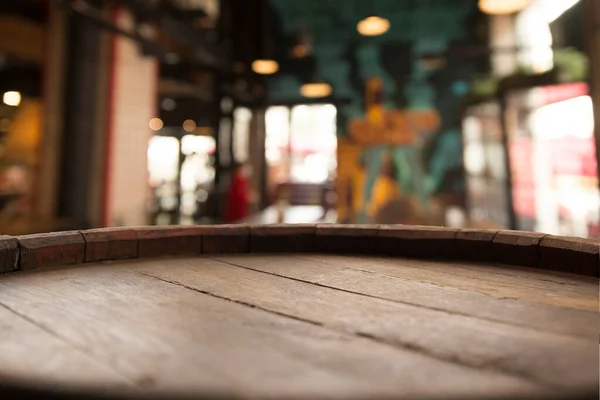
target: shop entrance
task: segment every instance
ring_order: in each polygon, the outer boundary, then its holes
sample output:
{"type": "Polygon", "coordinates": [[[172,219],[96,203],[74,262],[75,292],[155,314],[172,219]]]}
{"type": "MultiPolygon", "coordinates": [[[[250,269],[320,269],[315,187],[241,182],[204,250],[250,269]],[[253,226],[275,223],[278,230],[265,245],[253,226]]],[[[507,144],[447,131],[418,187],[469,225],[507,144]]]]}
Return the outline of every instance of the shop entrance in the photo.
{"type": "Polygon", "coordinates": [[[337,165],[336,151],[337,147],[336,126],[336,107],[331,104],[314,104],[316,105],[276,106],[270,107],[266,113],[266,159],[268,167],[268,186],[269,196],[272,202],[285,198],[288,203],[294,205],[322,205],[324,192],[333,182],[337,165]]]}

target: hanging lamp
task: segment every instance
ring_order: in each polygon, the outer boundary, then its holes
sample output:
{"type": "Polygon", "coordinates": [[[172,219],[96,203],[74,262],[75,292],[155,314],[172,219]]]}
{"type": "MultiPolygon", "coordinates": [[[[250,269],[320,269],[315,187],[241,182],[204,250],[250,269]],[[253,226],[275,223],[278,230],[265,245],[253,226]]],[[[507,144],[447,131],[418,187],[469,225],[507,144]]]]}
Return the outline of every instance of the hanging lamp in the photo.
{"type": "Polygon", "coordinates": [[[479,0],[478,6],[480,10],[484,13],[491,15],[507,15],[516,13],[521,11],[527,7],[532,0],[479,0]]]}
{"type": "Polygon", "coordinates": [[[375,9],[375,0],[372,0],[372,14],[358,22],[357,26],[357,30],[361,35],[366,36],[377,36],[381,35],[385,33],[389,30],[391,25],[389,20],[385,18],[378,16],[375,9]]]}
{"type": "MultiPolygon", "coordinates": [[[[263,75],[270,75],[276,73],[279,69],[279,63],[273,59],[269,57],[265,57],[263,58],[259,58],[254,60],[251,65],[253,71],[258,74],[263,75]]],[[[269,42],[268,17],[268,8],[267,1],[263,1],[263,19],[262,23],[264,27],[263,34],[263,53],[268,53],[265,48],[270,47],[269,42]]]]}
{"type": "Polygon", "coordinates": [[[331,95],[333,91],[332,85],[324,81],[315,79],[302,85],[300,88],[301,95],[307,98],[322,98],[327,97],[331,95]]]}
{"type": "Polygon", "coordinates": [[[390,28],[390,24],[389,20],[378,16],[369,16],[362,20],[357,24],[357,30],[361,35],[366,36],[378,36],[383,34],[387,32],[390,28]]]}
{"type": "Polygon", "coordinates": [[[263,75],[270,75],[275,73],[279,70],[279,66],[278,62],[272,59],[265,58],[267,59],[257,59],[252,62],[252,69],[255,73],[263,75]]]}

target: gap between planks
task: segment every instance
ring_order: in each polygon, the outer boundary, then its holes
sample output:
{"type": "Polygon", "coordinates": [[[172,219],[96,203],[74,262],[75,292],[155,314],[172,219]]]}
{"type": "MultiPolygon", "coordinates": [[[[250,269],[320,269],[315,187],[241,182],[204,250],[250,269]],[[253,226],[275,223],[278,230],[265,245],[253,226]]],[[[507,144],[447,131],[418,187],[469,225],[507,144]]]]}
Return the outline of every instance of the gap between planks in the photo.
{"type": "MultiPolygon", "coordinates": [[[[299,255],[298,258],[313,262],[318,262],[335,265],[342,263],[347,268],[399,279],[410,279],[411,281],[472,292],[503,299],[510,299],[584,311],[598,311],[598,279],[590,278],[579,285],[566,285],[539,282],[534,284],[537,280],[520,276],[499,276],[489,272],[488,268],[475,264],[466,269],[464,264],[450,263],[443,263],[420,260],[358,257],[350,256],[340,256],[316,257],[299,255]]],[[[503,267],[494,267],[500,269],[503,267]]]]}
{"type": "MultiPolygon", "coordinates": [[[[275,279],[281,279],[288,280],[297,284],[309,285],[302,290],[298,290],[290,295],[304,293],[305,296],[318,295],[318,292],[310,291],[310,287],[314,287],[341,293],[361,296],[372,299],[370,305],[375,306],[374,300],[390,303],[395,303],[386,299],[374,297],[355,292],[351,292],[285,276],[281,276],[235,263],[208,258],[203,260],[189,260],[190,264],[195,264],[189,267],[185,266],[186,260],[176,261],[168,268],[164,268],[160,265],[156,265],[156,271],[145,269],[143,274],[197,291],[240,303],[269,312],[295,319],[299,318],[305,322],[325,327],[339,331],[341,326],[333,326],[326,320],[317,320],[313,318],[308,318],[299,311],[295,310],[296,314],[279,310],[273,304],[269,307],[256,303],[269,297],[269,293],[264,293],[263,298],[257,297],[254,302],[246,298],[240,300],[243,296],[240,287],[228,294],[224,287],[237,285],[236,278],[243,279],[239,275],[231,274],[227,276],[232,279],[227,281],[220,281],[213,278],[211,272],[220,265],[256,273],[261,273],[264,277],[270,276],[275,279]],[[196,273],[200,270],[192,268],[201,268],[202,273],[198,276],[190,275],[192,271],[196,273]],[[203,265],[207,261],[211,261],[215,265],[203,265]],[[194,280],[193,284],[185,281],[194,280]],[[210,287],[216,289],[211,291],[210,287]]],[[[486,368],[492,371],[501,372],[512,376],[525,377],[537,383],[548,385],[554,382],[555,376],[540,378],[537,371],[530,373],[521,365],[510,365],[510,360],[503,360],[506,355],[500,354],[484,359],[477,359],[477,352],[470,351],[472,354],[465,356],[448,353],[446,348],[436,352],[415,340],[411,341],[401,340],[397,338],[383,337],[376,332],[364,330],[359,326],[351,326],[340,330],[344,333],[367,338],[389,345],[418,352],[442,361],[454,363],[471,368],[486,368]]],[[[495,335],[495,339],[506,340],[515,340],[515,335],[525,335],[530,338],[533,333],[537,334],[539,339],[550,339],[553,345],[566,345],[570,344],[576,347],[576,354],[580,355],[583,347],[587,348],[588,343],[568,336],[564,338],[560,335],[532,330],[519,326],[517,330],[510,335],[495,335]]],[[[496,327],[488,325],[488,333],[493,333],[494,329],[502,331],[501,322],[491,321],[496,327]]],[[[466,322],[479,319],[469,315],[458,315],[465,318],[463,322],[466,322]]],[[[282,286],[274,280],[267,289],[275,290],[275,286],[282,286]]],[[[442,311],[442,313],[447,314],[456,319],[457,315],[442,311]]],[[[331,296],[333,301],[341,301],[339,297],[331,296]]],[[[430,312],[439,313],[438,310],[424,308],[430,312]]],[[[521,346],[528,340],[521,340],[521,346]]],[[[402,304],[406,307],[415,307],[411,305],[402,304]]],[[[576,376],[576,373],[571,373],[571,376],[576,376]]],[[[284,297],[279,300],[285,302],[284,297]]],[[[298,303],[302,300],[297,297],[298,303]]],[[[329,310],[330,314],[335,311],[329,310]]]]}
{"type": "MultiPolygon", "coordinates": [[[[391,352],[371,341],[332,333],[328,329],[306,328],[310,325],[267,316],[264,312],[248,313],[247,308],[217,299],[207,302],[208,296],[185,296],[189,291],[142,277],[127,270],[128,263],[112,266],[106,265],[66,271],[50,271],[38,274],[27,274],[11,281],[10,290],[5,291],[3,297],[27,312],[30,317],[55,325],[62,336],[72,337],[81,344],[95,348],[94,356],[106,361],[116,357],[126,364],[119,363],[119,370],[127,367],[127,356],[136,361],[136,372],[141,365],[145,370],[156,368],[149,353],[156,355],[161,340],[174,341],[180,346],[172,350],[184,350],[162,361],[169,366],[186,366],[186,371],[161,368],[155,371],[169,372],[168,378],[183,383],[180,374],[187,371],[188,378],[200,379],[199,372],[206,372],[203,377],[208,378],[228,371],[210,368],[206,371],[192,368],[200,366],[206,368],[207,356],[219,365],[230,357],[234,364],[239,350],[242,357],[262,355],[267,348],[271,353],[261,366],[256,365],[250,370],[244,365],[228,365],[232,370],[246,373],[244,383],[254,389],[264,384],[256,380],[258,372],[270,371],[276,375],[281,367],[291,368],[291,372],[304,372],[305,376],[292,373],[291,377],[279,378],[276,387],[287,388],[292,378],[299,383],[289,390],[303,389],[302,382],[308,384],[316,377],[325,380],[335,388],[366,389],[365,383],[376,382],[385,383],[388,389],[411,388],[427,392],[435,389],[426,384],[430,373],[438,377],[437,388],[468,387],[478,391],[491,389],[487,385],[507,389],[518,383],[520,388],[540,388],[540,385],[525,385],[526,380],[491,373],[475,371],[430,359],[424,356],[404,351],[391,352]],[[281,365],[269,366],[268,360],[277,360],[280,352],[285,356],[281,365]],[[258,339],[262,340],[261,348],[247,347],[258,339]],[[201,347],[199,353],[186,355],[193,350],[192,344],[201,347]],[[31,298],[39,299],[40,304],[24,304],[31,298]],[[203,342],[202,338],[218,339],[217,343],[203,342]],[[409,366],[419,370],[421,375],[406,370],[409,366]],[[303,355],[308,349],[311,361],[305,361],[303,355]],[[223,322],[224,312],[231,313],[230,318],[223,322]],[[185,360],[202,363],[186,365],[185,360]],[[234,331],[222,331],[225,326],[234,331]],[[382,370],[388,373],[378,378],[382,370]]],[[[228,379],[221,383],[232,384],[228,379]]]]}
{"type": "MultiPolygon", "coordinates": [[[[402,289],[396,290],[393,296],[384,290],[377,294],[365,285],[361,285],[360,290],[353,285],[337,281],[330,283],[338,276],[328,276],[322,279],[313,278],[309,266],[338,265],[316,260],[307,255],[293,256],[285,256],[288,266],[290,259],[304,261],[305,265],[304,271],[293,276],[286,270],[287,274],[276,272],[267,268],[263,262],[260,267],[248,262],[255,260],[259,256],[217,256],[212,259],[242,268],[262,273],[352,294],[406,305],[453,315],[475,318],[512,327],[527,328],[538,331],[588,339],[592,335],[598,335],[597,327],[589,324],[590,311],[572,310],[541,304],[533,304],[523,301],[507,298],[499,298],[471,291],[427,283],[430,288],[426,288],[417,293],[439,290],[423,302],[423,295],[419,301],[415,300],[418,296],[402,295],[402,289]],[[555,318],[549,319],[542,311],[549,313],[555,312],[560,317],[577,314],[575,319],[566,324],[557,326],[555,318]],[[453,298],[453,303],[444,304],[434,295],[464,295],[456,302],[457,298],[453,298]],[[474,303],[478,305],[467,312],[460,309],[459,304],[474,303]],[[515,322],[513,316],[521,313],[528,313],[528,318],[524,321],[515,322]],[[233,260],[244,260],[243,265],[233,260]],[[516,310],[504,310],[510,306],[516,310]],[[492,306],[491,310],[485,309],[492,306]]],[[[340,271],[354,271],[363,273],[370,276],[385,276],[372,271],[367,271],[345,266],[340,271]]],[[[388,276],[394,280],[414,286],[418,281],[402,279],[394,276],[388,276]]],[[[277,255],[264,256],[264,260],[277,260],[277,255]]]]}

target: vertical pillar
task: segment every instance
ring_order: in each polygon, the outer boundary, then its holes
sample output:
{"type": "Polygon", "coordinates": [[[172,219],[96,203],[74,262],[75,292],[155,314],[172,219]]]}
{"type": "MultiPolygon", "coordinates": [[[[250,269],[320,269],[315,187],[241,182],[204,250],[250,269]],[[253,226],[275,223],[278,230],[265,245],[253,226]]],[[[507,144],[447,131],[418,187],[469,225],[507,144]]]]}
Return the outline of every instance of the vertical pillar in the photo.
{"type": "Polygon", "coordinates": [[[252,191],[258,195],[259,199],[257,203],[259,208],[251,211],[255,212],[266,207],[268,202],[267,185],[267,169],[265,149],[266,134],[265,123],[265,108],[254,108],[252,111],[252,117],[250,125],[249,146],[250,151],[249,156],[249,160],[253,174],[253,178],[251,181],[252,187],[252,191]]]}
{"type": "Polygon", "coordinates": [[[96,111],[99,97],[97,83],[98,73],[103,67],[98,50],[101,42],[101,32],[98,28],[71,14],[68,18],[69,35],[66,56],[66,73],[69,78],[64,91],[64,128],[59,205],[59,215],[70,222],[69,228],[80,229],[92,226],[89,206],[90,202],[93,168],[95,127],[99,120],[96,111]]]}
{"type": "Polygon", "coordinates": [[[40,157],[39,192],[36,200],[38,204],[33,208],[38,210],[38,217],[44,221],[49,221],[55,218],[58,210],[58,187],[59,183],[62,153],[64,105],[63,96],[64,90],[67,37],[67,19],[66,15],[56,2],[48,2],[48,21],[44,57],[43,86],[44,101],[43,130],[41,144],[39,151],[40,157]]]}
{"type": "Polygon", "coordinates": [[[584,0],[584,15],[585,21],[588,52],[590,58],[591,74],[591,92],[594,108],[595,130],[595,137],[597,160],[599,183],[600,181],[600,3],[596,0],[584,0]]]}

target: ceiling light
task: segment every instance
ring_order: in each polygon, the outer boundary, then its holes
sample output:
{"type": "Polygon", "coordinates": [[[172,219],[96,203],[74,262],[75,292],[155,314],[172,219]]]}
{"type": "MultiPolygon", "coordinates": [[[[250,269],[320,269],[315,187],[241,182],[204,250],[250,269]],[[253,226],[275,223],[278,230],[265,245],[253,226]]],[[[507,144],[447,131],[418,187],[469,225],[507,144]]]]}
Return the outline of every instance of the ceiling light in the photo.
{"type": "Polygon", "coordinates": [[[330,96],[332,92],[332,87],[330,84],[323,82],[315,82],[311,83],[307,83],[302,85],[300,89],[300,93],[307,98],[320,98],[330,96]]]}
{"type": "Polygon", "coordinates": [[[190,133],[194,131],[195,130],[197,125],[196,125],[195,121],[191,120],[192,119],[188,119],[183,122],[183,128],[185,131],[190,133]]]}
{"type": "Polygon", "coordinates": [[[252,62],[252,69],[255,73],[263,75],[268,75],[276,73],[279,69],[279,65],[276,60],[264,59],[258,59],[252,62]]]}
{"type": "Polygon", "coordinates": [[[502,15],[513,14],[521,11],[529,5],[530,0],[479,0],[479,9],[483,12],[487,14],[494,15],[502,15]]]}
{"type": "Polygon", "coordinates": [[[383,34],[390,29],[390,23],[388,19],[383,18],[376,16],[370,16],[360,21],[357,25],[357,29],[360,34],[364,36],[378,36],[383,34]]]}
{"type": "Polygon", "coordinates": [[[538,3],[542,13],[545,14],[547,22],[550,24],[571,8],[581,0],[564,0],[560,2],[546,2],[538,3]]]}
{"type": "Polygon", "coordinates": [[[152,118],[149,122],[149,128],[154,131],[158,131],[162,129],[164,125],[163,121],[159,118],[152,118]]]}
{"type": "Polygon", "coordinates": [[[19,106],[21,101],[21,96],[20,92],[16,91],[6,91],[3,96],[3,103],[9,106],[19,106]]]}

